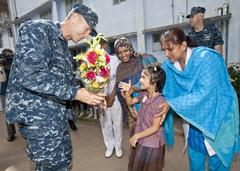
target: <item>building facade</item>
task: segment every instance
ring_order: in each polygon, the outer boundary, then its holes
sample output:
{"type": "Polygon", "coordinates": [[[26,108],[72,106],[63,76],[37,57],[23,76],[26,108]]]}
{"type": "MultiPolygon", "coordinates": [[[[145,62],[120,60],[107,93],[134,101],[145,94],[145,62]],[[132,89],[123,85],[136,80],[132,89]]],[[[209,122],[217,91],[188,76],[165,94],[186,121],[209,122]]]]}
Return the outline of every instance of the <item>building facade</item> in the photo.
{"type": "Polygon", "coordinates": [[[14,47],[13,35],[12,32],[10,20],[10,13],[9,15],[7,0],[3,1],[3,0],[0,3],[0,52],[1,54],[2,50],[8,48],[13,49],[14,47]]]}
{"type": "MultiPolygon", "coordinates": [[[[109,39],[112,46],[115,39],[122,36],[125,36],[129,38],[133,44],[135,50],[152,54],[158,57],[160,61],[164,60],[160,45],[160,37],[163,32],[172,27],[181,27],[187,32],[189,31],[188,22],[185,17],[190,11],[193,6],[202,6],[206,8],[205,18],[207,23],[215,23],[221,32],[224,40],[224,55],[226,63],[235,61],[240,63],[240,12],[238,9],[240,5],[240,0],[180,0],[182,1],[176,0],[40,0],[36,1],[28,0],[8,0],[9,9],[11,16],[12,25],[11,28],[14,41],[17,37],[17,32],[18,28],[22,22],[32,19],[50,19],[54,21],[62,21],[75,3],[82,3],[92,8],[99,15],[99,23],[97,27],[98,32],[104,33],[109,39]]],[[[79,52],[82,46],[81,42],[76,45],[69,41],[69,48],[75,53],[79,52]]]]}

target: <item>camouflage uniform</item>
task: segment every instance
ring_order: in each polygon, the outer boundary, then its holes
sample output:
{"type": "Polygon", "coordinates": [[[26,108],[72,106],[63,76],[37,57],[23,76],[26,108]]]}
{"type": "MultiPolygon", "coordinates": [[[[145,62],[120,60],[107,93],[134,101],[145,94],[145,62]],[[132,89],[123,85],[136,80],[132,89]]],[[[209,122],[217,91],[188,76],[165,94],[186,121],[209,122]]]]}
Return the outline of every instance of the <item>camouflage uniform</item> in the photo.
{"type": "Polygon", "coordinates": [[[224,42],[223,42],[221,34],[217,28],[213,25],[207,25],[209,26],[205,26],[202,31],[198,32],[195,32],[194,30],[189,33],[190,38],[195,42],[197,46],[202,46],[207,47],[213,49],[215,45],[223,45],[224,42]]]}
{"type": "Polygon", "coordinates": [[[73,100],[76,94],[78,87],[74,79],[73,74],[72,58],[69,52],[67,42],[63,37],[59,23],[55,24],[50,21],[41,20],[37,21],[29,21],[22,25],[19,30],[19,38],[17,44],[9,80],[7,91],[6,104],[6,118],[9,123],[18,123],[20,132],[27,142],[27,152],[30,158],[36,162],[36,171],[65,171],[69,170],[69,166],[72,158],[72,147],[68,127],[66,115],[66,101],[73,100]]]}

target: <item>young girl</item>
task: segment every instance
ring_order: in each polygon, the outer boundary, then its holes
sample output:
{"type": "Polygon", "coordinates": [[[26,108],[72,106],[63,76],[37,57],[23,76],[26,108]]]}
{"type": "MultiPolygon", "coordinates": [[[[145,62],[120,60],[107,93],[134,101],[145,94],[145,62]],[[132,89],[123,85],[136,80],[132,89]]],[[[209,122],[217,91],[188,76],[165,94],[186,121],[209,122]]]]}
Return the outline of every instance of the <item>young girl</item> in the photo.
{"type": "MultiPolygon", "coordinates": [[[[122,108],[123,122],[128,125],[130,131],[130,135],[132,135],[134,131],[134,129],[136,122],[136,118],[132,109],[131,111],[129,107],[126,103],[124,98],[122,97],[121,92],[118,86],[115,85],[117,85],[121,82],[128,82],[129,79],[133,85],[137,84],[140,78],[141,74],[142,71],[145,65],[152,63],[157,62],[157,60],[154,56],[150,55],[144,55],[144,57],[137,57],[131,42],[128,38],[124,37],[121,37],[116,40],[114,44],[114,49],[117,56],[120,61],[119,65],[117,66],[116,73],[116,79],[114,87],[112,93],[108,96],[106,97],[107,105],[108,106],[110,107],[113,103],[115,99],[115,95],[116,96],[120,103],[122,108]]],[[[134,95],[136,94],[138,93],[134,93],[134,95]]]]}
{"type": "Polygon", "coordinates": [[[163,167],[164,161],[164,154],[165,150],[163,129],[160,123],[161,117],[155,117],[156,114],[160,113],[159,109],[159,105],[164,102],[164,99],[160,92],[162,91],[165,81],[165,73],[160,66],[155,65],[148,67],[142,71],[140,80],[141,90],[138,97],[131,98],[131,81],[127,84],[122,83],[118,85],[122,90],[123,95],[126,99],[127,105],[132,105],[139,102],[141,103],[140,111],[137,117],[137,121],[134,134],[130,139],[130,145],[137,148],[133,149],[130,158],[128,166],[128,171],[161,171],[163,167]]]}

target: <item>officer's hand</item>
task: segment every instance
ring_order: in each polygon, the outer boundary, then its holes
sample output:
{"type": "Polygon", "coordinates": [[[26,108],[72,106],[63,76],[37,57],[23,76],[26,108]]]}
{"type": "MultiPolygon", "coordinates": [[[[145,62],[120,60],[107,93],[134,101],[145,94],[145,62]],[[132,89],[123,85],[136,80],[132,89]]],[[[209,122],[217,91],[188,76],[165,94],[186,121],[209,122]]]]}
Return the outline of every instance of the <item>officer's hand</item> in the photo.
{"type": "Polygon", "coordinates": [[[75,100],[78,100],[82,102],[86,103],[90,105],[98,105],[103,103],[105,99],[105,97],[106,95],[102,93],[94,94],[89,92],[84,88],[80,88],[80,90],[79,88],[75,97],[75,100]]]}

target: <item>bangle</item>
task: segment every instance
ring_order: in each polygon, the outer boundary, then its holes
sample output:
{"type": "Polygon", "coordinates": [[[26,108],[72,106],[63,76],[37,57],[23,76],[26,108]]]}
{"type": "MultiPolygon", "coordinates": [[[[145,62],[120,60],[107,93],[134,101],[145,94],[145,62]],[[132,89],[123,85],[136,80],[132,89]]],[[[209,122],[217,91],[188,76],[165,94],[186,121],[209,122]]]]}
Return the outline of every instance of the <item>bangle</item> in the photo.
{"type": "Polygon", "coordinates": [[[127,92],[125,94],[126,97],[131,97],[131,94],[127,92]]]}

